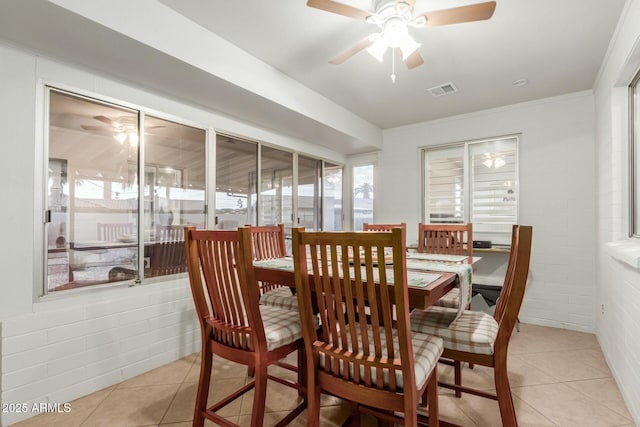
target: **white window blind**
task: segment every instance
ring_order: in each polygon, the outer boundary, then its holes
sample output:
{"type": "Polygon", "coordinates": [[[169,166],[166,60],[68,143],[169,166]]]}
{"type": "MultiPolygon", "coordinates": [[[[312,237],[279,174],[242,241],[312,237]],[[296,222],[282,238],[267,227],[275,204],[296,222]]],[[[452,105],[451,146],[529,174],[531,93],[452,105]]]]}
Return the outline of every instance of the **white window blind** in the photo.
{"type": "Polygon", "coordinates": [[[425,155],[426,169],[425,173],[426,187],[428,196],[425,201],[428,220],[432,223],[464,223],[465,196],[464,173],[464,146],[450,148],[428,151],[425,155]]]}
{"type": "Polygon", "coordinates": [[[518,136],[499,138],[463,143],[446,147],[424,148],[424,221],[431,223],[461,223],[472,222],[474,240],[489,240],[495,243],[509,244],[510,240],[511,225],[517,223],[518,177],[518,136]]]}
{"type": "Polygon", "coordinates": [[[497,238],[503,233],[507,234],[511,233],[511,225],[517,223],[517,142],[516,137],[512,138],[469,144],[471,196],[471,210],[470,219],[474,226],[474,235],[485,233],[497,238]]]}

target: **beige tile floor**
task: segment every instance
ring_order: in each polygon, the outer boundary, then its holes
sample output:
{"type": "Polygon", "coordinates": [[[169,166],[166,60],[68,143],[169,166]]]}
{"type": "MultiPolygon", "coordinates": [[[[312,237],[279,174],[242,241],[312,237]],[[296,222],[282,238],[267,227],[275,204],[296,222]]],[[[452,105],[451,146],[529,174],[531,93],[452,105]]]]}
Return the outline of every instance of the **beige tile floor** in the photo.
{"type": "MultiPolygon", "coordinates": [[[[510,347],[509,368],[519,426],[633,426],[633,422],[608,368],[594,335],[558,329],[522,324],[520,333],[514,333],[510,347]]],[[[111,426],[161,426],[190,427],[199,370],[198,355],[192,355],[185,358],[72,402],[72,411],[67,414],[44,414],[14,425],[21,427],[50,426],[111,426]]],[[[440,389],[440,411],[442,419],[469,427],[492,427],[501,426],[497,402],[469,395],[456,399],[449,390],[440,389]]],[[[210,398],[214,399],[247,382],[246,368],[216,358],[210,398]]],[[[269,382],[265,426],[272,425],[298,403],[297,392],[277,383],[269,382]]],[[[321,426],[340,425],[347,417],[348,409],[344,402],[328,396],[322,400],[321,426]]],[[[252,396],[251,391],[221,412],[232,421],[244,426],[249,426],[252,396]]],[[[466,385],[487,390],[493,389],[491,369],[476,366],[473,370],[463,369],[463,381],[466,385]]],[[[452,377],[452,368],[440,365],[440,377],[446,380],[452,377]]],[[[294,426],[305,426],[305,412],[295,420],[294,426]]],[[[373,419],[364,419],[363,426],[376,425],[373,419]]]]}

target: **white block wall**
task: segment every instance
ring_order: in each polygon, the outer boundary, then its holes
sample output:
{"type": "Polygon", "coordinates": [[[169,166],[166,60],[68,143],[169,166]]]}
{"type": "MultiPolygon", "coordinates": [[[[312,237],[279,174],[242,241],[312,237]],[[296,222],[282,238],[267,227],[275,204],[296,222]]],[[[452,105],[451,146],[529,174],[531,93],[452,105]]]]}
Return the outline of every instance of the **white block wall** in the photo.
{"type": "MultiPolygon", "coordinates": [[[[421,208],[420,171],[420,147],[487,138],[512,134],[521,134],[519,145],[519,223],[533,226],[533,240],[530,276],[520,319],[525,322],[590,332],[595,331],[595,238],[594,113],[593,94],[589,91],[498,108],[384,131],[384,148],[379,157],[379,176],[376,194],[376,222],[407,222],[408,242],[416,241],[421,208]]],[[[505,268],[498,267],[497,255],[487,255],[487,260],[477,264],[478,284],[502,284],[505,268]]],[[[503,255],[503,263],[508,262],[508,255],[503,255]]]]}
{"type": "MultiPolygon", "coordinates": [[[[200,350],[200,333],[187,280],[157,283],[132,288],[104,289],[87,296],[69,297],[36,305],[36,312],[3,321],[1,325],[2,347],[1,401],[5,403],[18,403],[67,402],[122,381],[200,350]]],[[[1,425],[9,425],[31,414],[3,413],[1,425]]]]}
{"type": "MultiPolygon", "coordinates": [[[[597,252],[597,336],[603,352],[636,424],[640,424],[640,271],[611,257],[605,249],[605,243],[627,239],[628,233],[628,161],[629,157],[628,144],[628,98],[627,87],[633,75],[640,67],[640,0],[630,0],[627,5],[610,48],[610,53],[603,65],[595,90],[597,158],[597,252]]],[[[640,239],[635,239],[634,245],[636,250],[640,249],[640,239]]]]}

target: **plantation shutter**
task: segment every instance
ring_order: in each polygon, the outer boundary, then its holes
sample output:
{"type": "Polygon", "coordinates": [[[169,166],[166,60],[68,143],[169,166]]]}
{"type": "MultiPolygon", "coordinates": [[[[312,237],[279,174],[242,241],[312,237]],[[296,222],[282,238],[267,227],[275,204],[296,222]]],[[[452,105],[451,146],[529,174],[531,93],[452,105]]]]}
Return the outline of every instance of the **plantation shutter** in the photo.
{"type": "Polygon", "coordinates": [[[464,146],[450,148],[425,151],[425,183],[426,187],[425,196],[425,203],[428,221],[432,223],[464,223],[465,194],[464,175],[464,146]]]}
{"type": "Polygon", "coordinates": [[[511,225],[517,223],[517,141],[515,137],[469,144],[470,182],[470,213],[470,220],[473,224],[474,230],[474,236],[485,234],[489,240],[504,240],[500,235],[509,235],[511,231],[511,225]]]}

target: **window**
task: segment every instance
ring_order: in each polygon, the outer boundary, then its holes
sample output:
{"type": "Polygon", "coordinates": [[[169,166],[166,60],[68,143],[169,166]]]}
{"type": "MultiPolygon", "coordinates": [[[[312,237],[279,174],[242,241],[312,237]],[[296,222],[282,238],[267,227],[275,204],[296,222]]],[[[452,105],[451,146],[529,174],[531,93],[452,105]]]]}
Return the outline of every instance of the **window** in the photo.
{"type": "Polygon", "coordinates": [[[424,198],[423,221],[430,223],[473,223],[475,240],[489,240],[495,243],[509,244],[510,239],[511,225],[517,223],[518,168],[517,153],[517,136],[507,137],[456,144],[444,147],[428,148],[423,149],[424,198]]]}
{"type": "Polygon", "coordinates": [[[320,195],[321,189],[321,181],[322,161],[304,156],[298,155],[298,184],[297,188],[298,206],[297,226],[303,227],[307,230],[320,230],[321,208],[320,210],[321,199],[320,195]]]}
{"type": "Polygon", "coordinates": [[[630,214],[630,236],[640,237],[640,70],[633,80],[630,86],[630,132],[631,136],[630,149],[630,189],[631,193],[630,214]]]}
{"type": "Polygon", "coordinates": [[[342,226],[343,218],[342,197],[343,185],[343,167],[340,165],[332,164],[328,162],[324,162],[323,189],[323,196],[322,200],[323,208],[323,216],[322,214],[323,225],[322,229],[326,231],[340,231],[344,228],[342,226]]]}
{"type": "Polygon", "coordinates": [[[256,172],[258,153],[258,148],[257,144],[233,138],[223,135],[216,135],[216,201],[215,205],[216,229],[234,229],[244,224],[257,225],[257,176],[256,172]]]}
{"type": "MultiPolygon", "coordinates": [[[[139,278],[143,268],[145,277],[177,273],[163,268],[174,259],[159,258],[155,245],[159,240],[158,227],[175,228],[190,224],[205,224],[205,131],[151,116],[145,116],[144,112],[48,88],[48,145],[47,194],[44,202],[48,221],[45,232],[46,264],[46,293],[139,278]],[[145,122],[144,137],[140,138],[139,121],[145,122]],[[144,158],[144,167],[138,162],[144,158]]],[[[182,236],[173,235],[172,240],[183,240],[182,236]]],[[[180,269],[187,267],[182,259],[180,269]]]]}
{"type": "Polygon", "coordinates": [[[368,163],[367,165],[355,166],[353,168],[353,230],[362,230],[363,223],[373,223],[374,177],[374,165],[368,163]]]}
{"type": "Polygon", "coordinates": [[[283,223],[288,234],[294,224],[310,230],[333,230],[342,228],[342,166],[325,162],[321,160],[268,146],[261,143],[248,141],[221,134],[217,136],[216,163],[216,229],[234,229],[244,224],[259,225],[273,225],[283,223]],[[294,181],[298,192],[294,211],[294,181]],[[294,170],[297,170],[297,179],[294,180],[294,170]]]}

